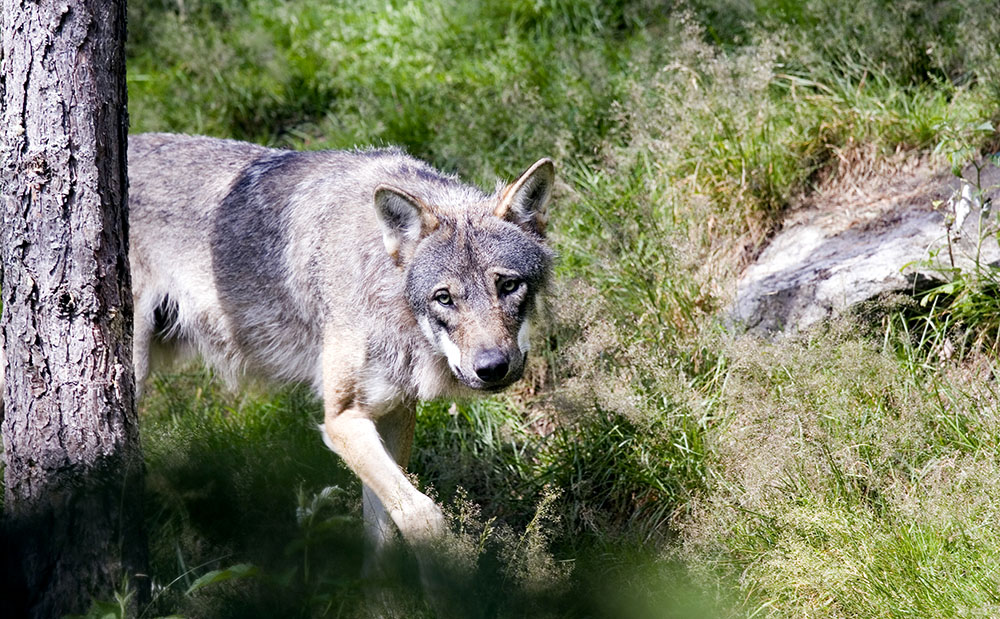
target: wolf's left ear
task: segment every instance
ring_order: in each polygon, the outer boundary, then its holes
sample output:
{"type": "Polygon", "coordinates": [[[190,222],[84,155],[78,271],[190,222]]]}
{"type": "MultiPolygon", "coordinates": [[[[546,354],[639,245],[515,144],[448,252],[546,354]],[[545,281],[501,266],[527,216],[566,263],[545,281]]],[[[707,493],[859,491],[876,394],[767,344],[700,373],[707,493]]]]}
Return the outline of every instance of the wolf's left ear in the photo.
{"type": "Polygon", "coordinates": [[[381,230],[386,250],[397,264],[402,264],[403,259],[409,255],[423,237],[431,232],[438,224],[437,219],[427,206],[418,198],[400,189],[380,184],[374,192],[375,211],[381,230]]]}
{"type": "Polygon", "coordinates": [[[543,158],[531,166],[514,182],[503,190],[494,214],[536,234],[544,235],[546,220],[545,208],[551,195],[555,180],[555,166],[549,158],[543,158]]]}

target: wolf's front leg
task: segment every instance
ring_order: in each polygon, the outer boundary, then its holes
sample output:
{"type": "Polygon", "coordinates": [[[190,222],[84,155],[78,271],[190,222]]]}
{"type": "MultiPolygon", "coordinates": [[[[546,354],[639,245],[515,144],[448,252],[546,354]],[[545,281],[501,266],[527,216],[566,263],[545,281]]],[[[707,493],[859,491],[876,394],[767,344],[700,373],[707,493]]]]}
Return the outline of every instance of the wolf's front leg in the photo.
{"type": "Polygon", "coordinates": [[[421,580],[429,602],[439,617],[466,618],[478,616],[461,594],[468,572],[463,557],[453,555],[449,548],[449,533],[443,513],[433,500],[418,491],[410,482],[390,455],[380,437],[375,424],[362,408],[350,408],[332,414],[328,407],[324,430],[326,442],[362,480],[365,488],[366,533],[372,536],[368,541],[374,546],[372,555],[365,558],[367,575],[380,570],[376,562],[386,558],[384,551],[392,533],[385,529],[390,518],[415,554],[420,570],[421,580]]]}
{"type": "Polygon", "coordinates": [[[412,485],[400,468],[397,459],[404,461],[408,459],[413,429],[412,411],[401,407],[385,411],[377,411],[363,404],[358,378],[365,362],[363,341],[351,341],[352,333],[327,333],[323,354],[324,438],[327,444],[361,480],[369,497],[378,501],[366,501],[366,528],[373,534],[385,535],[385,512],[419,556],[421,546],[431,545],[446,533],[444,518],[436,504],[412,485]],[[377,418],[386,436],[385,443],[376,424],[377,418]]]}
{"type": "MultiPolygon", "coordinates": [[[[365,485],[363,491],[363,503],[365,534],[367,544],[364,562],[363,574],[368,578],[380,575],[386,559],[385,554],[393,543],[396,528],[380,499],[370,487],[365,485]]],[[[376,421],[376,427],[384,445],[398,466],[405,468],[409,460],[413,441],[415,422],[415,408],[413,404],[402,404],[383,414],[376,421]]]]}
{"type": "Polygon", "coordinates": [[[350,408],[337,412],[328,409],[324,426],[329,445],[359,477],[363,483],[378,499],[407,542],[416,549],[434,543],[446,533],[445,522],[441,511],[431,499],[417,490],[410,482],[390,455],[382,442],[374,422],[365,410],[358,408],[350,408]]]}
{"type": "Polygon", "coordinates": [[[469,570],[462,559],[452,552],[457,546],[448,542],[451,538],[442,510],[428,497],[417,490],[399,467],[409,459],[415,419],[412,405],[380,410],[366,406],[360,392],[357,377],[363,374],[365,347],[349,340],[351,334],[338,333],[327,339],[328,345],[324,347],[323,388],[325,419],[322,429],[325,442],[361,480],[365,489],[365,524],[370,546],[365,562],[367,575],[377,575],[378,566],[372,562],[386,558],[384,550],[391,541],[390,520],[416,555],[425,592],[437,615],[443,617],[472,617],[477,615],[464,609],[460,593],[469,570]]]}

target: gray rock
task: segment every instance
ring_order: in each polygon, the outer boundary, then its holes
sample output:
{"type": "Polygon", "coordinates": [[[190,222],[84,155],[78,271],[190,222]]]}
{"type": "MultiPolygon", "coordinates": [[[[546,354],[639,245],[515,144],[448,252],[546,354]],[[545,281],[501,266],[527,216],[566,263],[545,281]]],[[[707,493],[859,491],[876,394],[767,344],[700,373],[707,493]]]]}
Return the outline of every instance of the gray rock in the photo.
{"type": "MultiPolygon", "coordinates": [[[[996,214],[989,209],[990,201],[1000,204],[1000,168],[987,166],[979,180],[982,193],[973,190],[973,186],[950,174],[931,171],[926,164],[918,164],[874,190],[876,179],[871,179],[849,195],[833,190],[818,192],[806,206],[793,212],[785,221],[781,230],[741,276],[729,315],[733,324],[754,331],[768,333],[799,331],[885,292],[912,290],[915,278],[921,275],[944,280],[948,267],[973,268],[978,253],[979,264],[1000,262],[996,214]],[[986,213],[978,207],[980,197],[987,205],[986,213]],[[964,184],[966,200],[961,199],[964,184]]],[[[975,183],[978,177],[973,167],[963,175],[975,183]]]]}

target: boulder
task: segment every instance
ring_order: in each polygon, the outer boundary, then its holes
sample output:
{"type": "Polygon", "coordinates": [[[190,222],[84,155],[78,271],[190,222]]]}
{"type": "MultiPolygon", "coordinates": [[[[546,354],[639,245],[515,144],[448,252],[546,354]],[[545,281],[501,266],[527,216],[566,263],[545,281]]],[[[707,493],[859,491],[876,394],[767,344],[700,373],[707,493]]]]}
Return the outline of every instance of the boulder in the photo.
{"type": "Polygon", "coordinates": [[[736,296],[728,314],[734,324],[748,330],[766,333],[794,333],[854,306],[887,292],[912,290],[921,276],[944,280],[951,266],[967,269],[980,265],[1000,263],[1000,247],[997,242],[997,216],[990,208],[1000,193],[1000,169],[988,163],[980,172],[970,166],[961,177],[931,168],[926,161],[899,167],[888,181],[872,177],[845,190],[840,182],[814,193],[801,207],[793,210],[756,260],[746,268],[738,282],[736,296]]]}

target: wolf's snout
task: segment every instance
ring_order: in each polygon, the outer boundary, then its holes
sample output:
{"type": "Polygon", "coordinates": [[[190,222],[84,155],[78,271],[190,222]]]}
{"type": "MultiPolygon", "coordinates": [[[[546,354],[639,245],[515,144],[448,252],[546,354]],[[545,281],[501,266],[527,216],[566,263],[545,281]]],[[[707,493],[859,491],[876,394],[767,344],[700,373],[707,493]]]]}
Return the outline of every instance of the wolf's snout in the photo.
{"type": "Polygon", "coordinates": [[[474,369],[477,376],[485,383],[494,383],[500,381],[506,377],[509,369],[509,361],[507,356],[501,351],[497,349],[485,350],[477,353],[474,359],[474,369]]]}

